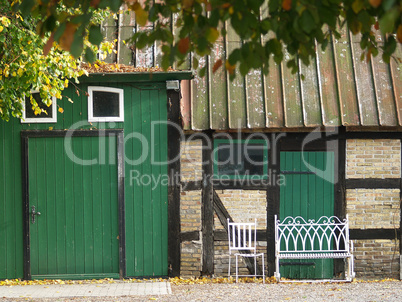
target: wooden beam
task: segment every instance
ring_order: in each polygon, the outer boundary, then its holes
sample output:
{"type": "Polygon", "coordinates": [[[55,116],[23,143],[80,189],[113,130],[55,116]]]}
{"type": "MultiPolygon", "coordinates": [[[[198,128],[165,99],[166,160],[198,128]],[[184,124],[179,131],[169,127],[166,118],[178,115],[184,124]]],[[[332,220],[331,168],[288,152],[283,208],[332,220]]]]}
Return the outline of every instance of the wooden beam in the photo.
{"type": "Polygon", "coordinates": [[[211,179],[213,176],[213,165],[212,134],[208,132],[208,138],[203,139],[202,162],[203,173],[202,190],[202,263],[201,274],[204,276],[212,276],[214,272],[214,248],[213,227],[214,223],[213,200],[213,185],[211,179]],[[206,141],[208,139],[212,140],[210,144],[206,141]]]}
{"type": "MultiPolygon", "coordinates": [[[[270,184],[267,188],[266,200],[267,206],[267,223],[266,227],[267,255],[267,276],[273,276],[275,271],[275,245],[274,216],[279,215],[280,203],[280,188],[275,178],[270,184]]],[[[279,175],[280,169],[280,151],[282,147],[282,141],[279,136],[278,138],[272,134],[271,144],[271,148],[269,149],[270,169],[272,174],[279,175]]]]}
{"type": "Polygon", "coordinates": [[[350,235],[350,239],[355,240],[375,240],[377,239],[382,240],[386,239],[393,240],[400,238],[401,234],[400,229],[350,229],[349,233],[350,235]]]}
{"type": "MultiPolygon", "coordinates": [[[[175,175],[180,175],[180,161],[178,160],[180,153],[180,134],[177,129],[181,129],[168,125],[168,160],[169,158],[168,171],[169,180],[168,189],[168,253],[169,275],[173,277],[180,276],[181,247],[180,236],[180,188],[179,184],[175,183],[174,179],[169,179],[175,175]]],[[[169,90],[167,94],[168,100],[168,120],[180,127],[180,97],[178,92],[171,90],[169,90]]]]}
{"type": "MultiPolygon", "coordinates": [[[[335,152],[335,167],[334,175],[338,177],[337,181],[334,185],[334,215],[343,219],[346,215],[346,197],[345,180],[346,174],[345,170],[346,162],[346,139],[338,139],[338,148],[335,152]]],[[[334,264],[334,272],[336,276],[344,272],[344,265],[343,260],[339,259],[335,259],[334,264]]],[[[344,131],[344,127],[339,129],[341,136],[344,131]]]]}
{"type": "Polygon", "coordinates": [[[393,189],[397,188],[399,189],[401,185],[401,179],[399,178],[393,178],[379,179],[377,178],[373,179],[369,179],[365,178],[367,179],[347,179],[346,182],[346,189],[357,189],[361,188],[362,189],[393,189]]]}

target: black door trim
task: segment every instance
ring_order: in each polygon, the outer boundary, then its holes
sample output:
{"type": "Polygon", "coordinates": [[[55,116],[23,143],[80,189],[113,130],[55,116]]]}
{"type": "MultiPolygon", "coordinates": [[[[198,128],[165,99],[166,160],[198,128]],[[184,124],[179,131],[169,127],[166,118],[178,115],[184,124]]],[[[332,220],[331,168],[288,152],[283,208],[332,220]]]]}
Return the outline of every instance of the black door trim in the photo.
{"type": "Polygon", "coordinates": [[[114,136],[117,138],[117,162],[118,184],[118,200],[119,242],[119,268],[120,278],[126,277],[126,261],[125,238],[125,213],[124,190],[124,180],[125,176],[124,169],[124,134],[123,129],[104,129],[100,130],[25,130],[21,131],[22,165],[22,179],[23,201],[23,243],[24,251],[23,255],[24,259],[24,279],[28,280],[32,279],[30,261],[30,225],[29,202],[29,160],[28,156],[29,152],[29,138],[64,137],[68,136],[75,137],[91,137],[114,136]]]}

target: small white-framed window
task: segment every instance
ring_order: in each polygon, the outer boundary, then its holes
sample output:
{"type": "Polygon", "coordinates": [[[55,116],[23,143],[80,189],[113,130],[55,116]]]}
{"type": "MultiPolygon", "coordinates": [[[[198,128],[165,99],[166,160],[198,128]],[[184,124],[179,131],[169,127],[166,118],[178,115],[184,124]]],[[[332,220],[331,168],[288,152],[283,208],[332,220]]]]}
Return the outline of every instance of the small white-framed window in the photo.
{"type": "Polygon", "coordinates": [[[88,86],[88,122],[124,122],[124,91],[123,89],[107,87],[95,86],[88,86]]]}
{"type": "Polygon", "coordinates": [[[25,97],[25,101],[23,104],[23,112],[22,116],[21,123],[57,123],[57,109],[56,98],[52,96],[52,105],[48,106],[42,102],[42,99],[38,91],[34,91],[30,93],[37,103],[39,108],[40,108],[47,112],[42,112],[36,115],[32,107],[29,96],[25,97]]]}

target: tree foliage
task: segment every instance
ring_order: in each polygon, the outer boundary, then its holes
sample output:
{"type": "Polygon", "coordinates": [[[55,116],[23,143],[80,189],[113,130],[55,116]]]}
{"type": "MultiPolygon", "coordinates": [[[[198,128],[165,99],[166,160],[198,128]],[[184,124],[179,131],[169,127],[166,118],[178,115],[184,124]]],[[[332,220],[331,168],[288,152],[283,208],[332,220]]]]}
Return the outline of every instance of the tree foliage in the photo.
{"type": "Polygon", "coordinates": [[[44,110],[40,108],[35,100],[31,95],[32,90],[40,92],[41,98],[46,105],[50,106],[52,102],[52,96],[62,99],[62,91],[66,87],[71,79],[75,79],[82,74],[77,68],[77,60],[72,57],[68,52],[63,51],[57,46],[52,47],[47,56],[43,56],[43,49],[45,45],[45,40],[36,34],[36,27],[37,23],[35,18],[23,18],[20,13],[12,11],[10,1],[0,0],[0,118],[7,121],[13,116],[18,118],[22,116],[22,112],[25,101],[25,97],[30,97],[32,109],[36,114],[40,114],[44,110]]]}
{"type": "MultiPolygon", "coordinates": [[[[339,28],[346,25],[353,34],[361,35],[360,47],[364,50],[367,59],[381,52],[383,59],[388,63],[398,44],[402,42],[402,0],[229,0],[168,0],[164,1],[138,0],[85,0],[81,1],[69,0],[60,1],[40,0],[23,0],[20,9],[26,15],[31,13],[35,16],[41,16],[44,20],[39,28],[40,33],[51,32],[62,47],[77,57],[84,51],[83,37],[86,29],[90,32],[89,41],[94,44],[98,44],[102,38],[99,29],[91,23],[91,16],[96,9],[109,8],[116,12],[124,2],[135,12],[137,25],[153,24],[152,30],[135,32],[132,39],[137,48],[144,48],[160,40],[163,54],[162,67],[166,68],[185,59],[190,52],[203,56],[210,54],[214,44],[220,37],[226,35],[227,26],[231,26],[243,42],[226,57],[217,62],[216,66],[224,65],[232,75],[237,67],[244,76],[249,70],[261,68],[266,74],[269,70],[269,57],[273,56],[276,62],[281,62],[284,58],[284,51],[290,54],[287,64],[296,73],[298,60],[306,64],[315,56],[317,44],[325,49],[332,36],[339,37],[339,28]],[[80,8],[80,14],[73,10],[68,14],[59,10],[61,3],[69,8],[80,8]],[[174,26],[180,29],[177,35],[172,34],[172,19],[176,22],[174,26]],[[380,33],[384,40],[379,42],[378,37],[380,33]]],[[[197,56],[193,56],[193,68],[198,68],[197,56]]]]}

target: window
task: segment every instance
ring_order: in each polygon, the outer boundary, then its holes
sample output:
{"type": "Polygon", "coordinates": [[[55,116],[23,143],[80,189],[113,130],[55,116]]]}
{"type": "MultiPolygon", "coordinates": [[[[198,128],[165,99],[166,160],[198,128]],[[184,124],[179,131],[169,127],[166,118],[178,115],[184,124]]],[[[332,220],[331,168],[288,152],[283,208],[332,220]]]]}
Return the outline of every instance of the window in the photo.
{"type": "Polygon", "coordinates": [[[54,96],[52,99],[52,105],[48,106],[42,102],[42,99],[39,92],[35,91],[31,93],[32,97],[34,98],[38,105],[38,107],[46,111],[36,115],[32,109],[32,105],[29,97],[25,97],[25,101],[23,105],[23,115],[21,121],[23,123],[57,123],[56,99],[54,96]]]}
{"type": "Polygon", "coordinates": [[[124,108],[123,89],[114,88],[108,87],[102,87],[88,86],[88,93],[89,94],[88,101],[88,122],[124,122],[124,108]]]}
{"type": "Polygon", "coordinates": [[[268,162],[267,151],[267,142],[264,140],[238,140],[218,139],[214,141],[214,177],[220,179],[226,178],[227,179],[262,179],[267,178],[267,166],[268,162]]]}

